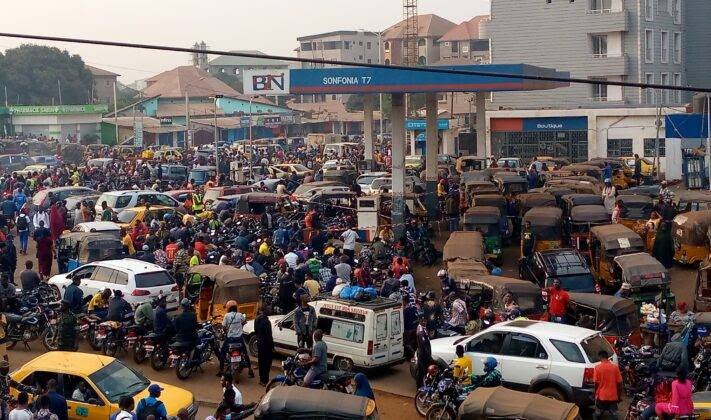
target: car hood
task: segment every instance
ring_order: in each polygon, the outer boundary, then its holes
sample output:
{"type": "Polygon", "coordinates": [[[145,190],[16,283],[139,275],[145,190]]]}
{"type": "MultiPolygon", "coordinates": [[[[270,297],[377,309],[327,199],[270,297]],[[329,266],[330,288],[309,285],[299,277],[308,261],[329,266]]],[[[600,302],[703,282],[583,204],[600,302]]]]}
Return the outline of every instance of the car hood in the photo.
{"type": "MultiPolygon", "coordinates": [[[[184,408],[191,411],[191,405],[195,404],[192,392],[186,390],[175,386],[159,382],[152,382],[152,384],[158,384],[163,390],[159,399],[163,402],[166,407],[167,412],[169,416],[176,416],[179,411],[184,408]]],[[[141,399],[149,396],[148,390],[147,388],[135,395],[134,399],[136,406],[141,399]]]]}
{"type": "MultiPolygon", "coordinates": [[[[276,328],[279,321],[284,318],[285,315],[274,315],[268,317],[272,328],[276,328]]],[[[254,320],[249,320],[243,327],[243,332],[247,334],[250,334],[254,332],[254,320]]]]}
{"type": "Polygon", "coordinates": [[[456,344],[460,344],[460,342],[468,338],[470,336],[463,336],[459,335],[457,336],[447,337],[435,339],[431,340],[431,347],[433,355],[439,355],[440,357],[451,354],[453,359],[455,352],[456,344]]]}

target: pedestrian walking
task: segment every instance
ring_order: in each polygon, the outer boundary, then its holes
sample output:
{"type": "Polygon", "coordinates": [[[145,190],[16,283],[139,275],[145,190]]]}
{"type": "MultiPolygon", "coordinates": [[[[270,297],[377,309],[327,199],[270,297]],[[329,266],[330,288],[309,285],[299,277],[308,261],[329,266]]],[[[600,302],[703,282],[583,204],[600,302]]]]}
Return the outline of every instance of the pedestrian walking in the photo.
{"type": "Polygon", "coordinates": [[[595,418],[617,418],[617,405],[621,398],[622,392],[622,377],[618,366],[609,361],[610,356],[607,351],[603,349],[598,352],[599,363],[594,367],[593,378],[595,386],[595,403],[596,407],[595,418]]]}
{"type": "Polygon", "coordinates": [[[269,381],[269,372],[272,364],[274,348],[274,344],[272,332],[272,327],[268,317],[268,309],[260,307],[257,313],[254,326],[255,332],[257,339],[258,362],[259,382],[261,386],[266,386],[269,381]]]}
{"type": "Polygon", "coordinates": [[[157,384],[153,384],[148,387],[149,396],[141,399],[136,407],[136,420],[148,420],[150,415],[155,420],[167,420],[167,411],[165,405],[160,399],[161,393],[164,389],[157,384]]]}
{"type": "Polygon", "coordinates": [[[308,304],[308,296],[301,296],[301,303],[294,313],[294,325],[297,338],[297,345],[302,348],[311,348],[313,343],[311,339],[313,333],[316,329],[316,316],[314,308],[308,304]]]}

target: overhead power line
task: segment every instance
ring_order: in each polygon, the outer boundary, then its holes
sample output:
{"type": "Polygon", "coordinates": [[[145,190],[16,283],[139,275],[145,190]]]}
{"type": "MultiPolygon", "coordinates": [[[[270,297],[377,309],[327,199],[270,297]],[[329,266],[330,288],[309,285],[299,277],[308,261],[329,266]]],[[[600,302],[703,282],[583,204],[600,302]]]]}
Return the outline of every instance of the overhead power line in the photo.
{"type": "Polygon", "coordinates": [[[327,65],[338,65],[356,67],[403,70],[407,71],[475,76],[493,77],[581,84],[630,87],[639,88],[711,93],[711,87],[678,86],[631,82],[547,76],[527,75],[470,70],[460,70],[447,68],[427,67],[409,67],[396,65],[370,64],[345,61],[258,54],[243,52],[211,50],[147,44],[50,36],[0,32],[0,37],[96,45],[187,53],[204,53],[212,55],[218,55],[262,59],[269,59],[305,63],[311,63],[327,65]]]}

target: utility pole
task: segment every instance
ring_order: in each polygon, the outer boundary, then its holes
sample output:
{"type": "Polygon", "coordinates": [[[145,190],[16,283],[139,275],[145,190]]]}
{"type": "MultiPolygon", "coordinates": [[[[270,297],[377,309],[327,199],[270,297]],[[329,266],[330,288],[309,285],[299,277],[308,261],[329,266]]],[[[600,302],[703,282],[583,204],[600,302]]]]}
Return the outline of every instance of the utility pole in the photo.
{"type": "Polygon", "coordinates": [[[186,124],[186,128],[185,132],[184,139],[185,148],[187,149],[191,146],[188,140],[189,136],[190,117],[189,108],[189,98],[187,89],[186,88],[185,97],[185,108],[186,124]]]}
{"type": "Polygon", "coordinates": [[[7,87],[5,84],[4,88],[5,100],[5,107],[8,107],[8,98],[7,87]]]}
{"type": "Polygon", "coordinates": [[[654,161],[653,170],[656,170],[656,178],[658,182],[661,178],[660,169],[659,152],[660,134],[661,124],[662,126],[661,118],[662,108],[661,110],[661,103],[657,108],[657,113],[655,121],[656,132],[655,137],[655,154],[654,161]]]}
{"type": "Polygon", "coordinates": [[[59,104],[61,105],[63,104],[62,99],[61,82],[58,78],[57,82],[58,84],[58,88],[59,104]]]}
{"type": "Polygon", "coordinates": [[[216,181],[219,186],[219,178],[220,172],[219,163],[219,150],[218,145],[219,137],[219,132],[217,124],[217,103],[218,99],[222,98],[224,96],[217,93],[214,97],[214,139],[215,155],[216,177],[216,181]]]}
{"type": "Polygon", "coordinates": [[[709,176],[709,190],[711,190],[711,97],[708,93],[706,96],[707,102],[706,108],[707,112],[707,126],[706,153],[706,161],[707,169],[709,176]]]}
{"type": "Polygon", "coordinates": [[[114,105],[114,115],[115,131],[116,143],[118,146],[119,142],[119,128],[118,124],[117,105],[117,89],[116,82],[113,83],[114,105]]]}
{"type": "Polygon", "coordinates": [[[253,138],[252,129],[253,125],[252,124],[252,105],[254,97],[250,95],[249,104],[249,142],[250,146],[249,169],[250,182],[254,182],[253,173],[253,164],[255,155],[254,152],[253,138]]]}

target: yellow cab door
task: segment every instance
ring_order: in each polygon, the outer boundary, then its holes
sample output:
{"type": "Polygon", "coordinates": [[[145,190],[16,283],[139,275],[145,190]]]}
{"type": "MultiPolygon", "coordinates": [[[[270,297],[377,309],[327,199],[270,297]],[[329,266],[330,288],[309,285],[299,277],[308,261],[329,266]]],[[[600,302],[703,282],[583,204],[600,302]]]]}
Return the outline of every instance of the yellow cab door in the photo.
{"type": "Polygon", "coordinates": [[[111,404],[107,401],[104,395],[100,394],[93,383],[87,378],[80,376],[67,374],[63,374],[61,378],[63,393],[67,402],[69,420],[104,420],[109,418],[111,414],[117,411],[118,407],[111,404]]]}

